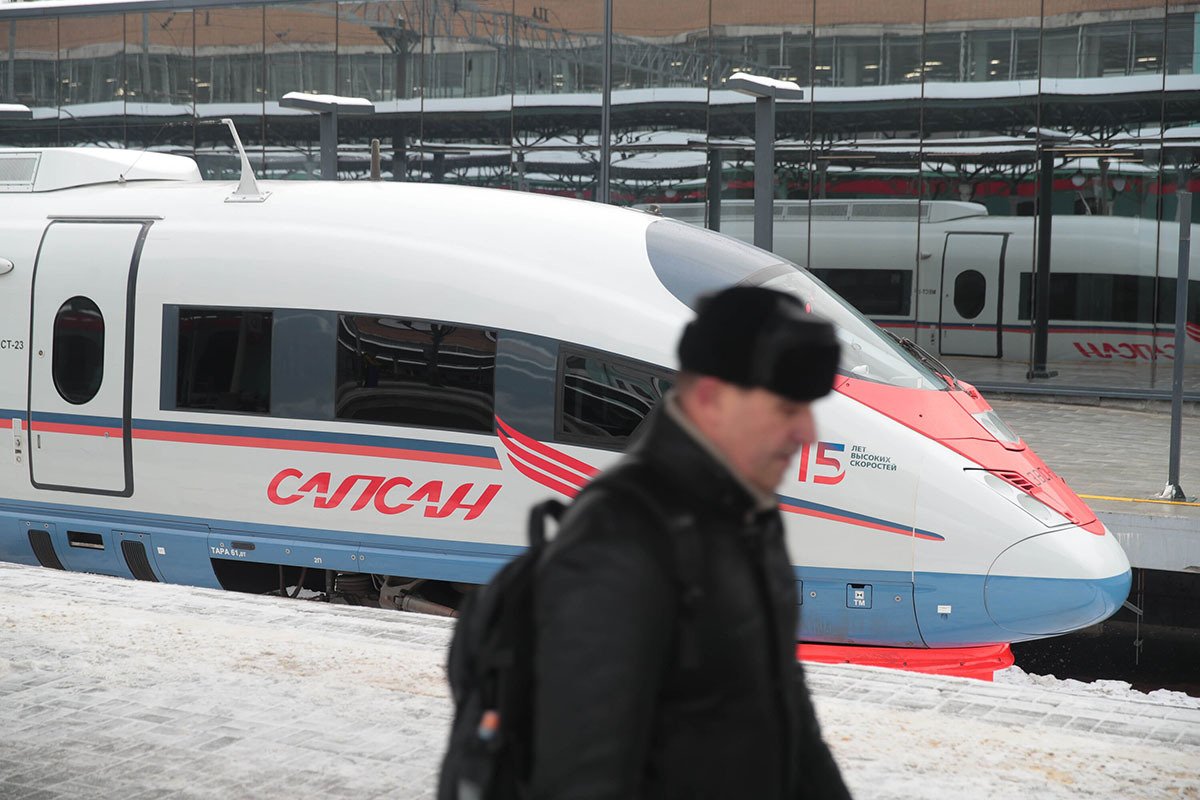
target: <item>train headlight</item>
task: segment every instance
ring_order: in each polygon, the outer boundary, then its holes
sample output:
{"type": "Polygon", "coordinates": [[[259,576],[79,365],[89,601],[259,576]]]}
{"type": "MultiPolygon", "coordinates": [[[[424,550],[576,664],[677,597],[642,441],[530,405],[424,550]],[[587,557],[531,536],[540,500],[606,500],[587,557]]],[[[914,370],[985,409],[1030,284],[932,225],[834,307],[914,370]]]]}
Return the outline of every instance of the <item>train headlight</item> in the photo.
{"type": "Polygon", "coordinates": [[[982,475],[983,482],[991,489],[1019,508],[1045,526],[1051,528],[1071,524],[1071,521],[1034,497],[1009,483],[1003,479],[986,471],[978,470],[982,475]]]}
{"type": "Polygon", "coordinates": [[[1007,446],[1019,445],[1021,441],[1019,436],[1005,423],[995,411],[989,409],[988,411],[971,414],[973,418],[998,441],[1007,446]]]}

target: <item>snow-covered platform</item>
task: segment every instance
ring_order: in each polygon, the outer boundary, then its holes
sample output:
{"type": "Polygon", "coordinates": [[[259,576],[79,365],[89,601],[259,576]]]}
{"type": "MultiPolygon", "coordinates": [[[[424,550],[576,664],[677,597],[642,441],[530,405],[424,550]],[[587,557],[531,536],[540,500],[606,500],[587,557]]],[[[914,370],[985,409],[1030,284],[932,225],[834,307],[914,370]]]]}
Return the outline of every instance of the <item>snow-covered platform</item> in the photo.
{"type": "MultiPolygon", "coordinates": [[[[398,800],[431,797],[451,711],[442,669],[452,621],[393,612],[235,594],[0,564],[0,796],[7,800],[312,797],[398,800]]],[[[807,670],[827,736],[856,798],[955,798],[984,796],[1164,798],[1200,797],[1200,699],[1172,692],[1139,693],[1115,682],[1087,685],[1005,670],[991,683],[847,666],[812,666],[807,670]]]]}

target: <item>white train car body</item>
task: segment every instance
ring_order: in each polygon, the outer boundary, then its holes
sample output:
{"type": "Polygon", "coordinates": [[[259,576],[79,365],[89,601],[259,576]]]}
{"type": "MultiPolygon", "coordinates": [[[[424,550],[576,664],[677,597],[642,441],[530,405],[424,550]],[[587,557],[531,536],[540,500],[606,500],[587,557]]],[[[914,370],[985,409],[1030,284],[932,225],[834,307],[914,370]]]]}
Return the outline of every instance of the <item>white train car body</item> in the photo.
{"type": "MultiPolygon", "coordinates": [[[[956,201],[872,200],[777,201],[773,250],[784,258],[807,267],[879,325],[911,338],[931,353],[949,356],[973,356],[1029,361],[1032,345],[1030,312],[1036,251],[1036,219],[1031,217],[990,217],[983,205],[956,201]]],[[[1052,223],[1050,313],[1046,360],[1101,364],[1169,362],[1174,359],[1174,320],[1179,238],[1178,224],[1147,219],[1100,216],[1054,216],[1052,223]]],[[[1191,237],[1187,362],[1200,361],[1200,238],[1191,237]]],[[[723,201],[720,231],[746,242],[753,242],[752,201],[723,201]]],[[[695,225],[705,225],[703,205],[664,205],[659,213],[695,225]]]]}
{"type": "Polygon", "coordinates": [[[733,240],[644,213],[533,195],[435,185],[266,183],[261,198],[237,197],[232,184],[201,181],[190,160],[160,155],[96,150],[0,151],[0,165],[19,176],[0,191],[0,479],[0,559],[150,580],[262,590],[284,569],[381,583],[385,576],[463,583],[482,582],[524,545],[526,509],[546,495],[569,496],[609,463],[670,380],[676,339],[699,293],[744,280],[796,292],[838,325],[846,356],[835,393],[816,404],[821,441],[801,451],[779,493],[803,604],[799,639],[822,642],[941,647],[1014,641],[1079,629],[1111,614],[1127,595],[1131,571],[1122,549],[1090,510],[965,385],[948,384],[795,266],[733,240]]]}

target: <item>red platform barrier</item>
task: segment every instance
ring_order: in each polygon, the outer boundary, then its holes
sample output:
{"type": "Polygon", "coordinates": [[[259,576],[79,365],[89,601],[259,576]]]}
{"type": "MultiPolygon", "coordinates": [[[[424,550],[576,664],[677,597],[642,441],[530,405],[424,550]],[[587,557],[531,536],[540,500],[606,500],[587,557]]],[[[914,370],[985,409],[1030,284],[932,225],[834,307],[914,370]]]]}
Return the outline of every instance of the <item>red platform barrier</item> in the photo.
{"type": "Polygon", "coordinates": [[[1008,643],[948,649],[922,649],[800,643],[797,647],[797,659],[808,662],[838,664],[845,663],[905,670],[921,673],[949,675],[992,681],[994,672],[1010,666],[1015,662],[1008,643]]]}

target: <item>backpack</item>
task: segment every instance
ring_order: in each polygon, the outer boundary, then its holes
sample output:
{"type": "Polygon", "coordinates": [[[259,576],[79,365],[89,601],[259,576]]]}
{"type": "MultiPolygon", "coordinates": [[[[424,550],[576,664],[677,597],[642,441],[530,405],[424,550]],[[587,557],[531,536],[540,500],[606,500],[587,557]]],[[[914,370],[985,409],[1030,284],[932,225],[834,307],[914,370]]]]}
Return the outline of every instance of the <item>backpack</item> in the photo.
{"type": "MultiPolygon", "coordinates": [[[[490,582],[471,593],[462,604],[450,647],[447,671],[455,706],[455,715],[439,779],[437,800],[517,800],[528,797],[532,766],[535,637],[534,604],[535,572],[547,549],[546,519],[560,520],[565,508],[559,500],[547,500],[535,506],[529,514],[529,548],[499,571],[490,582]]],[[[653,548],[679,588],[681,605],[679,658],[682,669],[695,669],[700,658],[692,620],[702,592],[699,579],[701,552],[689,517],[667,518],[660,506],[638,484],[609,472],[586,487],[604,485],[652,510],[667,535],[653,548]]]]}

